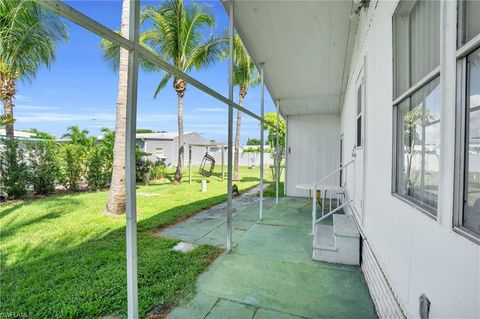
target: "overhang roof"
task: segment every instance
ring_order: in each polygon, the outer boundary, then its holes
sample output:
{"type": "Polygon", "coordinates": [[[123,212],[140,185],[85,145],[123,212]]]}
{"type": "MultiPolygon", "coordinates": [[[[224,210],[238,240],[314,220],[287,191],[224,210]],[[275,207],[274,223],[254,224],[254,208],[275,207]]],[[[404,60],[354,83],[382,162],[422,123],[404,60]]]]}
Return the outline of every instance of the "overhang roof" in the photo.
{"type": "MultiPolygon", "coordinates": [[[[265,62],[264,71],[265,81],[271,96],[275,100],[280,99],[280,108],[283,115],[294,114],[339,113],[346,85],[356,23],[356,19],[350,19],[354,3],[350,0],[340,1],[268,1],[234,0],[234,25],[244,44],[258,67],[265,62]]],[[[223,2],[227,13],[230,2],[223,2]]]]}

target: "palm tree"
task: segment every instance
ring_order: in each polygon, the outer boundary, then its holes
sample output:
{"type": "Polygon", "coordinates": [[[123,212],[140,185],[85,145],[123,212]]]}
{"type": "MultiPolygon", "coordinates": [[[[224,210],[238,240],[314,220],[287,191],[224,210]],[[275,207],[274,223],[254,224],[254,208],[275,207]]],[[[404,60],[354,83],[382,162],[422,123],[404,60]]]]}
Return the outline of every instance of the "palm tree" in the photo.
{"type": "MultiPolygon", "coordinates": [[[[170,0],[165,2],[159,7],[149,6],[145,8],[141,16],[142,22],[148,21],[152,23],[152,28],[144,32],[141,36],[141,42],[148,46],[150,50],[167,60],[174,66],[185,73],[195,69],[199,70],[217,62],[220,58],[226,44],[225,37],[216,37],[211,33],[207,38],[203,32],[207,27],[212,33],[214,25],[214,20],[213,16],[204,11],[202,7],[195,3],[184,4],[184,0],[170,0]]],[[[184,154],[183,135],[184,131],[183,120],[183,100],[188,84],[182,79],[174,76],[172,85],[177,94],[178,114],[178,162],[174,179],[174,183],[180,183],[183,174],[184,154]]],[[[172,77],[168,72],[160,81],[154,94],[155,98],[166,85],[172,77]]]]}
{"type": "Polygon", "coordinates": [[[78,125],[73,125],[67,128],[68,133],[62,135],[62,138],[66,138],[69,139],[72,144],[74,144],[86,147],[91,147],[94,145],[95,139],[94,137],[88,136],[89,132],[89,131],[84,129],[80,129],[78,125]]]}
{"type": "MultiPolygon", "coordinates": [[[[243,102],[249,87],[255,87],[260,81],[260,77],[255,66],[253,61],[246,50],[239,35],[235,35],[234,42],[233,58],[234,62],[233,67],[233,83],[239,87],[239,105],[243,107],[243,102]]],[[[241,112],[237,111],[237,116],[235,140],[234,151],[234,173],[233,180],[239,180],[239,153],[240,141],[241,119],[241,112]]]]}
{"type": "MultiPolygon", "coordinates": [[[[65,23],[56,14],[29,0],[0,0],[0,98],[3,102],[5,115],[13,119],[13,102],[16,92],[16,81],[21,80],[32,80],[41,66],[49,67],[55,59],[55,49],[59,41],[68,40],[68,36],[65,23]]],[[[6,134],[8,139],[13,140],[14,136],[14,122],[9,120],[6,124],[6,134]]]]}
{"type": "MultiPolygon", "coordinates": [[[[109,61],[113,69],[119,72],[116,112],[116,124],[114,136],[113,152],[112,173],[111,181],[109,191],[109,195],[105,209],[105,214],[114,214],[116,215],[125,213],[126,209],[126,192],[125,183],[126,173],[125,169],[126,155],[126,106],[128,71],[128,52],[125,48],[120,48],[115,44],[102,38],[101,45],[104,52],[104,60],[109,61]]],[[[122,36],[128,38],[129,30],[129,22],[130,0],[123,0],[122,7],[122,13],[121,32],[122,36]]]]}

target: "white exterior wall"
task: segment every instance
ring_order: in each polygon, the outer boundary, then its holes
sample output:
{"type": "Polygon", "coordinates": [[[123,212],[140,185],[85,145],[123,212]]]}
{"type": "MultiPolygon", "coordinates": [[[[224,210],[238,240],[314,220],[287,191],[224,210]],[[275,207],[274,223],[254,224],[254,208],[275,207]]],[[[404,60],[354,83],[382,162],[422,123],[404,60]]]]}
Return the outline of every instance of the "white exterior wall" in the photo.
{"type": "MultiPolygon", "coordinates": [[[[391,192],[392,172],[392,117],[393,113],[392,98],[393,77],[392,70],[392,15],[397,5],[397,1],[372,1],[367,12],[362,11],[358,28],[348,84],[341,116],[341,131],[344,135],[344,162],[350,159],[355,137],[355,81],[366,55],[366,81],[365,182],[363,232],[399,302],[409,318],[418,318],[419,295],[425,293],[431,302],[430,318],[480,318],[480,246],[457,234],[452,229],[454,150],[454,103],[445,103],[443,107],[440,187],[438,217],[435,221],[414,207],[393,196],[391,192]]],[[[451,102],[454,88],[455,73],[451,72],[453,60],[445,61],[445,56],[453,56],[447,49],[454,47],[451,37],[443,42],[443,60],[441,77],[444,100],[451,102]]],[[[454,16],[455,2],[443,3],[443,13],[450,17],[454,16]]],[[[451,30],[448,34],[443,31],[443,37],[451,36],[453,22],[442,21],[443,30],[451,30]]],[[[377,307],[386,307],[381,299],[375,300],[377,307]]],[[[349,194],[354,193],[353,185],[349,183],[349,194]]]]}
{"type": "MultiPolygon", "coordinates": [[[[298,189],[294,186],[298,184],[312,184],[324,177],[339,166],[339,141],[340,137],[339,128],[339,117],[336,115],[287,115],[287,159],[286,182],[286,194],[289,196],[308,196],[308,191],[298,189]]],[[[328,183],[337,185],[339,181],[337,176],[328,183]]]]}

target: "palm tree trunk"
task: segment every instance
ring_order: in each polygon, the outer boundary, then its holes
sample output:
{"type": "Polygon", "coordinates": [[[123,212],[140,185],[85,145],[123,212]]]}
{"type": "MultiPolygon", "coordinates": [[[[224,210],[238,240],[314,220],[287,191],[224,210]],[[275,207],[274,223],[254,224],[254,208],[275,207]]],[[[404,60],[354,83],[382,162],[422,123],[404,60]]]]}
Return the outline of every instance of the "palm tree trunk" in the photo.
{"type": "MultiPolygon", "coordinates": [[[[117,99],[116,118],[115,139],[113,153],[113,162],[112,177],[110,187],[108,200],[106,206],[105,213],[110,214],[124,214],[126,210],[125,172],[126,152],[126,106],[127,88],[128,66],[128,50],[120,48],[119,65],[119,75],[117,99]]],[[[130,0],[123,0],[122,9],[122,19],[121,32],[123,36],[128,37],[128,30],[129,26],[128,22],[129,18],[130,0]]]]}
{"type": "MultiPolygon", "coordinates": [[[[11,98],[5,98],[3,102],[4,102],[4,112],[7,116],[12,117],[13,117],[13,103],[11,98]]],[[[6,136],[8,140],[13,141],[14,137],[14,126],[13,122],[5,125],[6,132],[6,136]]]]}
{"type": "Polygon", "coordinates": [[[183,120],[183,92],[179,92],[178,95],[178,145],[179,149],[178,154],[178,159],[176,171],[175,175],[174,180],[175,183],[179,183],[181,181],[183,173],[184,153],[183,137],[184,133],[183,120]]]}
{"type": "MultiPolygon", "coordinates": [[[[234,152],[234,173],[233,180],[238,181],[239,179],[239,152],[240,142],[241,120],[241,113],[239,110],[237,114],[236,131],[235,137],[234,152]]],[[[244,94],[241,94],[244,92],[240,92],[239,97],[239,106],[243,106],[244,94]]]]}
{"type": "MultiPolygon", "coordinates": [[[[3,78],[1,85],[1,93],[3,98],[4,110],[4,114],[9,117],[13,118],[13,100],[16,90],[15,85],[15,81],[10,78],[3,78]]],[[[7,139],[13,141],[14,137],[14,123],[12,122],[5,125],[6,130],[6,135],[7,139]]]]}

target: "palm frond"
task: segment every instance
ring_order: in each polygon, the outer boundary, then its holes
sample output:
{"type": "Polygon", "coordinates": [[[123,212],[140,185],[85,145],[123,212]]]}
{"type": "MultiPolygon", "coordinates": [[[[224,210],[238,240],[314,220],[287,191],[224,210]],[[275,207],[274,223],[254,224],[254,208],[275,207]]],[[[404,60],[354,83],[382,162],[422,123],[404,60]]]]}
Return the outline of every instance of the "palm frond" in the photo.
{"type": "Polygon", "coordinates": [[[171,78],[172,77],[170,73],[166,73],[158,85],[155,91],[154,96],[156,98],[158,94],[166,85],[171,78]]]}
{"type": "Polygon", "coordinates": [[[202,45],[197,47],[190,55],[184,70],[189,71],[193,67],[198,70],[205,67],[209,66],[217,62],[221,58],[222,54],[225,50],[227,43],[222,38],[218,38],[211,36],[208,42],[202,45]]]}
{"type": "MultiPolygon", "coordinates": [[[[233,68],[233,79],[234,85],[240,86],[241,88],[245,90],[249,87],[254,87],[260,83],[260,76],[253,61],[251,57],[248,53],[239,35],[235,35],[234,38],[233,61],[234,59],[233,68]]],[[[224,59],[228,54],[228,46],[225,51],[221,54],[224,59]]]]}
{"type": "Polygon", "coordinates": [[[64,20],[54,13],[30,0],[18,1],[1,0],[0,5],[0,63],[1,65],[0,72],[3,76],[13,78],[19,78],[23,80],[30,80],[34,78],[38,70],[41,66],[50,67],[56,56],[56,47],[60,41],[68,41],[68,33],[64,20]]]}
{"type": "MultiPolygon", "coordinates": [[[[103,53],[102,57],[104,61],[108,62],[111,68],[116,71],[119,69],[119,64],[120,48],[119,46],[104,38],[102,38],[100,42],[100,46],[103,52],[103,53]]],[[[119,30],[114,32],[120,34],[119,30]]]]}
{"type": "MultiPolygon", "coordinates": [[[[142,9],[141,18],[142,23],[151,23],[153,26],[141,34],[141,42],[145,47],[184,72],[188,72],[191,68],[200,69],[208,66],[218,61],[225,45],[224,39],[216,38],[211,34],[214,26],[214,17],[206,10],[206,6],[190,2],[184,3],[184,0],[167,0],[158,7],[152,6],[147,6],[142,9]]],[[[165,75],[157,87],[155,94],[156,97],[161,89],[165,87],[171,76],[165,75]]]]}
{"type": "Polygon", "coordinates": [[[16,120],[11,116],[7,114],[3,114],[1,115],[0,116],[0,127],[5,126],[11,124],[13,124],[16,120]]]}

